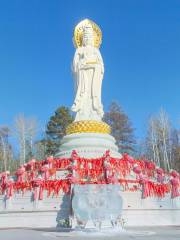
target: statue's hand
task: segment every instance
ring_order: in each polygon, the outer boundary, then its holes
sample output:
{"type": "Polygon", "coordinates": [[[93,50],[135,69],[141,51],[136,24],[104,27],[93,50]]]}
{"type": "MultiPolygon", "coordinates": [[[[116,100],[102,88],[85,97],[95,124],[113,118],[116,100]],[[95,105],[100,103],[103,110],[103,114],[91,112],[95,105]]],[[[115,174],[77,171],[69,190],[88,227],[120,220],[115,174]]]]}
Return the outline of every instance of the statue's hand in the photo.
{"type": "Polygon", "coordinates": [[[91,65],[89,64],[81,64],[79,68],[79,70],[86,69],[92,68],[91,67],[91,65]]]}
{"type": "Polygon", "coordinates": [[[79,68],[79,69],[83,69],[86,68],[86,64],[81,64],[79,68]]]}
{"type": "Polygon", "coordinates": [[[85,63],[81,69],[88,69],[92,68],[96,69],[100,69],[100,67],[101,67],[99,63],[86,63],[86,65],[85,63]]]}
{"type": "Polygon", "coordinates": [[[78,70],[85,69],[87,67],[85,62],[81,63],[80,63],[78,67],[78,70]]]}

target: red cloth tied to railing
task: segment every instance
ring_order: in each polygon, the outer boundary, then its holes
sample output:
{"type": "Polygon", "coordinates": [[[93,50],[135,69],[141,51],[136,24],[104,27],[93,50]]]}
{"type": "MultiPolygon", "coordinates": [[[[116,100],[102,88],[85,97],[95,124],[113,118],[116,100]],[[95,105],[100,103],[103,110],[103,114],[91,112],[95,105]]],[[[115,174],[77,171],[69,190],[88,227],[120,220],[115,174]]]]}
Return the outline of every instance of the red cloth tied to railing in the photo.
{"type": "Polygon", "coordinates": [[[179,191],[180,185],[180,176],[178,172],[174,170],[173,169],[170,173],[171,177],[170,181],[171,185],[171,198],[175,198],[180,196],[180,189],[179,191]]]}
{"type": "Polygon", "coordinates": [[[1,182],[0,189],[2,194],[3,194],[6,188],[6,183],[8,179],[8,177],[10,174],[10,172],[8,171],[4,172],[3,171],[0,175],[1,182]]]}
{"type": "Polygon", "coordinates": [[[43,179],[42,178],[38,178],[36,179],[32,182],[32,186],[34,191],[33,198],[34,196],[34,200],[43,200],[43,192],[45,183],[43,179]],[[39,191],[39,196],[38,193],[38,189],[39,191]]]}
{"type": "MultiPolygon", "coordinates": [[[[51,183],[50,181],[51,189],[52,190],[48,190],[52,192],[53,191],[56,196],[58,196],[61,189],[65,194],[71,193],[70,192],[71,184],[69,180],[70,179],[66,179],[62,180],[53,180],[51,183]]],[[[50,188],[49,187],[49,182],[48,180],[46,187],[50,188]]]]}
{"type": "Polygon", "coordinates": [[[25,168],[26,167],[22,166],[16,171],[15,175],[17,176],[17,182],[21,182],[19,183],[23,182],[26,171],[25,172],[25,168]]]}
{"type": "Polygon", "coordinates": [[[29,181],[33,181],[37,175],[37,172],[35,171],[28,171],[27,174],[27,180],[29,181]]]}
{"type": "Polygon", "coordinates": [[[77,177],[73,176],[73,174],[71,173],[67,175],[66,178],[67,179],[69,180],[71,184],[75,184],[79,182],[77,181],[79,181],[77,177]]]}
{"type": "Polygon", "coordinates": [[[9,179],[6,183],[5,185],[6,191],[6,198],[9,199],[13,196],[14,188],[14,180],[13,179],[9,179]]]}
{"type": "Polygon", "coordinates": [[[50,175],[49,174],[49,166],[50,165],[47,164],[43,165],[40,169],[40,170],[42,173],[42,177],[44,180],[48,180],[50,175]]]}
{"type": "Polygon", "coordinates": [[[156,175],[157,181],[159,183],[163,183],[164,181],[165,176],[164,175],[164,170],[161,168],[156,168],[156,173],[157,177],[156,175]]]}
{"type": "Polygon", "coordinates": [[[26,169],[29,170],[34,171],[35,169],[36,160],[35,159],[31,159],[27,164],[26,169]]]}
{"type": "Polygon", "coordinates": [[[150,197],[155,197],[162,198],[166,196],[164,195],[170,191],[169,184],[163,184],[155,183],[145,178],[143,179],[142,179],[138,182],[141,184],[142,188],[142,198],[144,199],[150,197]]]}
{"type": "Polygon", "coordinates": [[[24,182],[14,182],[13,186],[14,190],[14,191],[19,192],[21,191],[24,195],[24,193],[25,191],[30,190],[31,192],[32,188],[32,182],[26,181],[24,182]]]}
{"type": "Polygon", "coordinates": [[[144,199],[152,195],[150,193],[151,185],[151,183],[146,177],[142,176],[141,178],[140,176],[139,182],[142,187],[142,198],[144,199]]]}
{"type": "Polygon", "coordinates": [[[54,158],[53,165],[54,168],[58,169],[62,169],[62,170],[67,168],[71,163],[71,160],[66,158],[60,158],[62,159],[56,158],[54,158]]]}
{"type": "Polygon", "coordinates": [[[133,168],[133,172],[138,176],[142,173],[142,171],[141,167],[137,164],[135,164],[133,168]]]}
{"type": "Polygon", "coordinates": [[[172,178],[170,181],[170,182],[172,186],[171,194],[171,198],[175,198],[180,196],[179,188],[180,184],[179,180],[176,176],[176,178],[172,178]]]}
{"type": "Polygon", "coordinates": [[[123,154],[123,159],[128,162],[132,164],[134,163],[134,158],[128,154],[126,153],[123,154]]]}
{"type": "Polygon", "coordinates": [[[154,171],[156,167],[156,166],[154,162],[149,162],[151,161],[149,161],[145,160],[141,162],[144,162],[144,173],[146,173],[148,177],[153,177],[154,175],[154,171]]]}
{"type": "Polygon", "coordinates": [[[169,183],[163,184],[156,183],[152,183],[151,186],[151,196],[160,198],[164,198],[165,196],[165,194],[170,192],[170,187],[169,183]]]}
{"type": "MultiPolygon", "coordinates": [[[[142,197],[145,198],[151,196],[160,197],[164,197],[166,193],[171,191],[172,198],[179,196],[179,174],[177,177],[177,172],[171,172],[171,179],[168,184],[164,184],[164,178],[166,179],[170,176],[159,169],[155,169],[155,164],[144,159],[136,159],[125,153],[122,158],[114,158],[110,156],[110,152],[107,150],[103,157],[89,159],[80,157],[74,150],[70,158],[55,158],[51,157],[41,161],[30,161],[19,169],[16,171],[17,181],[13,185],[14,191],[22,191],[23,193],[27,190],[33,190],[34,192],[36,187],[35,199],[42,198],[42,192],[47,190],[48,196],[52,193],[58,195],[61,190],[68,194],[71,184],[114,184],[119,183],[123,186],[123,190],[134,191],[142,190],[143,192],[142,197]],[[65,179],[56,179],[56,172],[61,170],[66,170],[70,171],[70,175],[65,179]],[[136,177],[134,184],[128,177],[134,177],[134,173],[132,176],[132,171],[135,173],[136,177]],[[40,171],[44,179],[37,180],[36,178],[40,171]],[[49,180],[49,173],[54,179],[49,180]],[[39,193],[41,187],[41,195],[39,193]],[[24,167],[26,171],[23,170],[24,167]]],[[[5,185],[7,178],[7,174],[0,173],[1,185],[1,192],[7,189],[9,185],[5,185]]]]}
{"type": "Polygon", "coordinates": [[[54,157],[52,156],[48,157],[47,157],[46,161],[48,164],[50,169],[51,168],[53,167],[54,157]]]}

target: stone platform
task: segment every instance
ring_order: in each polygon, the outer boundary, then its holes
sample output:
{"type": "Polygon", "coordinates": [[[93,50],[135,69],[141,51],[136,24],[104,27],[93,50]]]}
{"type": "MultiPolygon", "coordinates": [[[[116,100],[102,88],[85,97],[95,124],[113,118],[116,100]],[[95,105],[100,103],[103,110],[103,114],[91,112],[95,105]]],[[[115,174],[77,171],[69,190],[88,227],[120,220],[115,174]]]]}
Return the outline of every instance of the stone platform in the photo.
{"type": "Polygon", "coordinates": [[[22,240],[26,239],[27,240],[50,240],[57,239],[80,240],[88,239],[103,240],[120,240],[118,239],[128,240],[179,240],[180,231],[180,227],[172,226],[164,226],[166,227],[160,226],[156,226],[152,227],[127,227],[125,232],[118,235],[111,232],[106,233],[106,235],[100,234],[89,234],[88,236],[88,233],[84,234],[75,232],[57,232],[57,229],[52,228],[40,229],[5,229],[0,231],[0,235],[1,239],[6,240],[16,240],[14,239],[22,240]]]}
{"type": "MultiPolygon", "coordinates": [[[[62,192],[58,198],[54,197],[47,198],[44,192],[44,200],[33,202],[31,194],[27,192],[23,197],[22,194],[17,194],[12,198],[14,199],[8,200],[5,204],[5,200],[3,196],[0,196],[0,228],[15,227],[33,227],[37,228],[50,227],[56,227],[58,218],[68,218],[70,207],[70,200],[67,195],[66,198],[62,192]]],[[[180,197],[172,200],[168,194],[165,199],[161,199],[155,198],[141,199],[141,192],[122,192],[121,195],[123,199],[123,206],[122,217],[125,221],[125,226],[157,226],[180,225],[180,197]]]]}

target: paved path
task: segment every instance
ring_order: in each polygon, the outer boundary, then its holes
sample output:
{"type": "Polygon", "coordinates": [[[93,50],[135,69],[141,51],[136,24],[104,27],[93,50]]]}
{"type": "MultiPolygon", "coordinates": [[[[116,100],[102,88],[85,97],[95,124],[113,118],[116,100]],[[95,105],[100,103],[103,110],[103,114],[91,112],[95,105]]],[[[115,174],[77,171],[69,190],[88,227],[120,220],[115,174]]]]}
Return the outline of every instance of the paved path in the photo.
{"type": "Polygon", "coordinates": [[[180,240],[180,226],[178,227],[150,227],[132,228],[128,228],[126,233],[121,234],[123,235],[118,235],[114,233],[110,233],[108,232],[104,234],[98,235],[84,233],[70,232],[56,232],[55,229],[6,229],[0,230],[0,240],[54,240],[52,239],[61,240],[87,240],[92,239],[92,238],[96,240],[98,239],[102,240],[106,239],[119,240],[121,239],[126,240],[180,240]]]}

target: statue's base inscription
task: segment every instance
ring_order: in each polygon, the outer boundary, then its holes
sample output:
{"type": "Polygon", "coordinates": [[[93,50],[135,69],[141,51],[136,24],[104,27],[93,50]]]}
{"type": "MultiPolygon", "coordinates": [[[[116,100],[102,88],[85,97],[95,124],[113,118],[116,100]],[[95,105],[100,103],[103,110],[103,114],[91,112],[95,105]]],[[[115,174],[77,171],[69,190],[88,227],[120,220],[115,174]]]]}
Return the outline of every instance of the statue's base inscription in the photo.
{"type": "Polygon", "coordinates": [[[104,221],[108,221],[112,226],[116,225],[121,215],[122,209],[122,199],[120,195],[120,190],[119,185],[105,184],[88,184],[86,185],[75,185],[73,189],[73,193],[74,195],[72,201],[72,206],[75,217],[78,225],[85,227],[88,221],[92,221],[95,227],[99,227],[104,221]]]}

